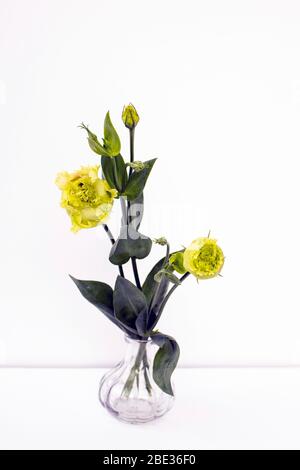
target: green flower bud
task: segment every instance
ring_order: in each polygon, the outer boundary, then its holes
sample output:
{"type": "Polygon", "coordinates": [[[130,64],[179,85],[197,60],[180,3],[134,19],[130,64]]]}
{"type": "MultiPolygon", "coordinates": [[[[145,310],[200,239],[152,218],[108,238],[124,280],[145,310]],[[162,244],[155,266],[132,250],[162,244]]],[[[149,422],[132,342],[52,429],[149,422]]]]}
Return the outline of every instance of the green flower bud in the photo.
{"type": "Polygon", "coordinates": [[[148,165],[147,164],[142,162],[143,161],[135,161],[133,162],[127,163],[127,166],[133,169],[137,172],[139,172],[143,170],[143,169],[148,167],[148,165]]]}
{"type": "Polygon", "coordinates": [[[166,238],[164,237],[159,237],[161,238],[153,239],[154,244],[155,243],[163,246],[168,244],[168,242],[166,238]]]}
{"type": "Polygon", "coordinates": [[[132,104],[127,105],[129,106],[124,106],[122,114],[122,119],[125,126],[129,129],[134,129],[138,123],[139,121],[139,117],[137,112],[135,108],[132,104]]]}

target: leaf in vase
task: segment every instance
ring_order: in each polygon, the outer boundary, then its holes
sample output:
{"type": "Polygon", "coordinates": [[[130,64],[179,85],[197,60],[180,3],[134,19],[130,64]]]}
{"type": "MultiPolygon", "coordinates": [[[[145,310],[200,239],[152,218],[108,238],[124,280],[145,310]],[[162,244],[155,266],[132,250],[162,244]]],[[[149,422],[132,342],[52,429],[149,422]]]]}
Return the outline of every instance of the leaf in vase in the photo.
{"type": "Polygon", "coordinates": [[[114,313],[113,302],[113,292],[112,288],[108,285],[104,283],[96,281],[85,280],[81,280],[77,279],[70,275],[70,277],[76,285],[83,296],[86,299],[96,307],[111,321],[124,331],[124,328],[120,324],[115,317],[114,313]]]}
{"type": "Polygon", "coordinates": [[[143,335],[146,329],[148,308],[146,299],[142,291],[139,289],[132,283],[128,280],[120,276],[118,276],[115,286],[115,289],[113,295],[113,301],[115,316],[125,327],[136,333],[137,332],[141,335],[143,335]]]}
{"type": "Polygon", "coordinates": [[[154,333],[151,337],[153,341],[159,348],[155,356],[153,366],[153,377],[156,384],[160,387],[162,391],[170,395],[174,395],[172,388],[171,381],[171,377],[177,365],[180,353],[180,350],[178,345],[174,338],[168,336],[161,333],[154,333]]]}

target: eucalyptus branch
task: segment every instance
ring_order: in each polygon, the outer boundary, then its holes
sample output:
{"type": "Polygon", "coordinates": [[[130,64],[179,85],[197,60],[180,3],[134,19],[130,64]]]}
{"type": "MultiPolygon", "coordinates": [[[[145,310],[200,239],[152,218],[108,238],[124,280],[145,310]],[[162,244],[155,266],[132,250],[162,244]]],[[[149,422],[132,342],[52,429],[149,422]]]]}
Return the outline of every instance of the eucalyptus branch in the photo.
{"type": "MultiPolygon", "coordinates": [[[[103,227],[109,238],[113,246],[115,242],[115,240],[113,236],[112,233],[109,228],[106,224],[103,224],[103,227]]],[[[123,267],[120,265],[118,266],[119,270],[120,276],[124,278],[125,277],[124,274],[123,267]]]]}
{"type": "Polygon", "coordinates": [[[155,321],[152,327],[152,329],[156,326],[163,312],[165,306],[167,302],[172,294],[181,283],[191,274],[188,272],[187,272],[179,279],[180,283],[180,284],[174,284],[173,286],[168,293],[162,303],[159,311],[155,321]]]}

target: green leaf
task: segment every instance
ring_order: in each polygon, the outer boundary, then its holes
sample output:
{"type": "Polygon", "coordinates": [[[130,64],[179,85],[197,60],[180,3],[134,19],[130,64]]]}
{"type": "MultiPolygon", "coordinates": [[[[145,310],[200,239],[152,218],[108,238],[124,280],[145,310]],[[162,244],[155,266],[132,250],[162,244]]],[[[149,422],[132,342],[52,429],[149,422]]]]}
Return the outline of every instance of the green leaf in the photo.
{"type": "Polygon", "coordinates": [[[119,193],[123,192],[127,182],[128,176],[127,177],[126,166],[123,157],[120,155],[118,155],[113,158],[105,156],[102,156],[101,161],[102,170],[105,178],[109,185],[113,188],[117,189],[119,193]]]}
{"type": "Polygon", "coordinates": [[[141,194],[135,199],[130,202],[130,206],[128,214],[128,217],[130,217],[131,223],[131,225],[133,229],[138,231],[142,221],[144,210],[144,200],[143,193],[139,193],[141,194]]]}
{"type": "Polygon", "coordinates": [[[161,333],[154,333],[151,337],[153,341],[159,348],[155,356],[153,366],[153,377],[155,382],[160,388],[164,392],[168,394],[174,396],[171,383],[171,376],[177,365],[180,353],[180,350],[178,345],[174,338],[168,336],[161,333]]]}
{"type": "Polygon", "coordinates": [[[138,259],[142,259],[148,256],[151,250],[152,242],[150,238],[145,236],[141,234],[131,226],[124,225],[121,229],[120,235],[112,247],[110,252],[109,259],[112,264],[117,265],[121,265],[127,263],[132,256],[138,259]]]}
{"type": "Polygon", "coordinates": [[[82,125],[78,126],[86,130],[88,135],[88,142],[91,149],[93,151],[97,154],[102,156],[106,156],[109,157],[109,153],[107,151],[100,143],[97,138],[96,134],[92,133],[87,126],[83,123],[80,124],[82,125]]]}
{"type": "Polygon", "coordinates": [[[146,167],[140,171],[134,171],[130,176],[124,192],[124,194],[130,201],[136,199],[142,192],[145,186],[147,180],[154,164],[156,160],[156,158],[145,162],[146,167]]]}
{"type": "Polygon", "coordinates": [[[139,313],[135,323],[136,329],[139,335],[143,337],[148,337],[148,330],[152,328],[149,328],[149,311],[147,305],[145,305],[144,309],[139,313]]]}
{"type": "Polygon", "coordinates": [[[121,145],[119,137],[111,121],[109,112],[107,112],[104,123],[104,147],[108,154],[112,157],[119,155],[121,149],[121,145]]]}
{"type": "Polygon", "coordinates": [[[144,318],[148,309],[146,299],[142,291],[140,290],[128,280],[118,275],[113,296],[113,301],[115,316],[126,328],[135,333],[142,330],[145,323],[144,318]],[[135,324],[140,315],[144,316],[140,320],[139,325],[135,324]]]}
{"type": "Polygon", "coordinates": [[[96,281],[83,280],[79,280],[70,275],[70,277],[76,285],[83,296],[85,298],[102,312],[105,316],[120,328],[124,331],[124,329],[116,319],[114,315],[113,300],[113,292],[112,288],[108,285],[104,283],[96,281]]]}
{"type": "Polygon", "coordinates": [[[158,284],[154,279],[155,275],[162,269],[164,265],[165,257],[164,257],[156,263],[150,272],[147,276],[142,287],[142,289],[147,299],[148,305],[150,305],[152,301],[155,292],[158,286],[158,284]]]}
{"type": "Polygon", "coordinates": [[[155,274],[154,279],[157,282],[161,282],[164,277],[166,277],[170,282],[174,284],[179,285],[181,284],[180,279],[172,272],[172,268],[170,267],[166,268],[164,268],[159,271],[159,272],[155,274]]]}
{"type": "Polygon", "coordinates": [[[176,271],[181,274],[185,274],[186,272],[183,262],[184,253],[182,252],[185,250],[181,250],[172,254],[169,259],[169,263],[175,271],[176,271]]]}
{"type": "Polygon", "coordinates": [[[117,184],[115,178],[113,160],[111,157],[106,156],[102,156],[101,161],[101,166],[103,174],[106,180],[111,188],[117,189],[117,184]]]}

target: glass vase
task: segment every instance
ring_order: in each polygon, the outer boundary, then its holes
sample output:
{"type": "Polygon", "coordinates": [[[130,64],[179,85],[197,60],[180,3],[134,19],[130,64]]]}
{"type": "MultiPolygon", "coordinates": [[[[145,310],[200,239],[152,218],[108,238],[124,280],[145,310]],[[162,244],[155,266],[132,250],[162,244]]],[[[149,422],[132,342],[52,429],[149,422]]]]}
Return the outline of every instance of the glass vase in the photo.
{"type": "Polygon", "coordinates": [[[158,348],[151,339],[141,340],[136,340],[126,336],[125,339],[127,345],[124,359],[111,370],[104,375],[100,384],[99,396],[101,404],[113,415],[120,420],[130,423],[136,424],[151,421],[165,414],[172,406],[174,401],[174,397],[163,392],[154,381],[153,376],[153,362],[155,354],[158,348]]]}

